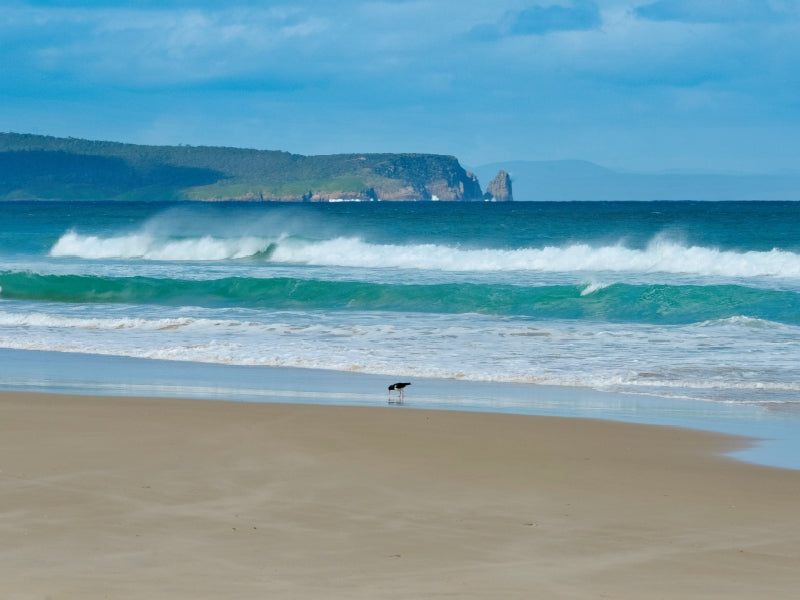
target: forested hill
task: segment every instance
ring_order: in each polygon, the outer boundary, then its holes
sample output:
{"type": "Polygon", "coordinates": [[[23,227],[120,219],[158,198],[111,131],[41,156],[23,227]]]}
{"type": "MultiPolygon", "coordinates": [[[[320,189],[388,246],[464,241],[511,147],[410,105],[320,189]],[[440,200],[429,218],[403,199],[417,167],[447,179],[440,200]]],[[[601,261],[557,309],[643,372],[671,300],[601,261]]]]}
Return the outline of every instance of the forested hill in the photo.
{"type": "Polygon", "coordinates": [[[431,199],[464,201],[481,200],[483,195],[477,178],[463,169],[455,157],[424,154],[350,154],[305,156],[281,152],[221,147],[153,146],[0,132],[0,200],[25,199],[148,200],[249,200],[322,201],[334,199],[427,200],[431,199]]]}

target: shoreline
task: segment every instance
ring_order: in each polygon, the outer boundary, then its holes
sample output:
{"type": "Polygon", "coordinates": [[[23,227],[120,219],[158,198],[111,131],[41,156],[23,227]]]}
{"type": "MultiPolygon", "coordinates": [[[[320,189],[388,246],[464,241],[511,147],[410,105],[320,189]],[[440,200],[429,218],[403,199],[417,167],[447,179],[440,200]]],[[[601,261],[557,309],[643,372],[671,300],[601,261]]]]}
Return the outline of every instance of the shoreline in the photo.
{"type": "Polygon", "coordinates": [[[0,574],[5,592],[25,597],[143,599],[236,598],[432,598],[447,594],[465,598],[716,598],[795,598],[800,547],[800,522],[796,517],[800,472],[752,465],[723,456],[747,440],[687,429],[586,419],[438,410],[408,410],[387,406],[337,406],[7,392],[0,393],[0,486],[5,508],[0,515],[0,574]]]}
{"type": "Polygon", "coordinates": [[[386,375],[289,367],[244,366],[44,351],[0,349],[0,390],[45,393],[186,398],[264,403],[282,402],[286,403],[373,407],[387,405],[387,384],[400,380],[413,382],[406,395],[405,408],[580,418],[669,426],[733,435],[750,439],[752,443],[728,454],[738,460],[769,466],[800,470],[800,412],[776,412],[765,406],[676,399],[578,388],[512,383],[420,378],[409,375],[386,375]]]}

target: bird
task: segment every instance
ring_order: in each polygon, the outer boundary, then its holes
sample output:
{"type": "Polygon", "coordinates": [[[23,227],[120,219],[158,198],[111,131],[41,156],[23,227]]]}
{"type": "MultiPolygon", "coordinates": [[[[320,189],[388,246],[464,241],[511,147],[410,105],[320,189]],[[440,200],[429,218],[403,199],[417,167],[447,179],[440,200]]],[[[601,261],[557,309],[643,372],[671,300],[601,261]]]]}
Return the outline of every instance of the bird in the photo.
{"type": "Polygon", "coordinates": [[[388,388],[389,400],[391,403],[391,392],[394,390],[398,390],[399,398],[398,402],[402,402],[404,395],[403,388],[412,384],[408,382],[399,382],[389,385],[388,388]]]}

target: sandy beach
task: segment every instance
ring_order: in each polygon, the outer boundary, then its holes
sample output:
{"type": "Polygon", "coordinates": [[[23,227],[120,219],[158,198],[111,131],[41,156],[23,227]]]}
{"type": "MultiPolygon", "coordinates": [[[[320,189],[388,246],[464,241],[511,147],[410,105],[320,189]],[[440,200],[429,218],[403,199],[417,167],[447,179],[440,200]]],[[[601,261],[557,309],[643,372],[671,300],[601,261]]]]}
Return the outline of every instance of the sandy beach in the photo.
{"type": "Polygon", "coordinates": [[[336,407],[123,397],[100,397],[1,392],[0,401],[0,588],[7,599],[83,599],[440,598],[772,598],[795,598],[800,581],[800,519],[797,515],[800,472],[750,465],[720,456],[746,440],[680,429],[576,419],[418,410],[396,407],[336,407]]]}

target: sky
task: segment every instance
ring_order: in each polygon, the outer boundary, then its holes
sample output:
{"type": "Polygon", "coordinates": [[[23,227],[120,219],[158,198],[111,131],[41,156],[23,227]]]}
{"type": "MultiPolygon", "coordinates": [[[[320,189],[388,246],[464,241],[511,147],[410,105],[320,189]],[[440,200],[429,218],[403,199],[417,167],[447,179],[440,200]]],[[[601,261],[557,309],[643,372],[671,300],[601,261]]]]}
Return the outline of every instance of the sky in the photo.
{"type": "Polygon", "coordinates": [[[232,146],[287,151],[305,155],[359,152],[418,152],[456,155],[465,167],[514,160],[582,159],[626,171],[690,170],[733,173],[800,172],[800,0],[383,0],[193,1],[189,0],[65,1],[3,0],[0,10],[0,131],[152,144],[232,146]]]}

